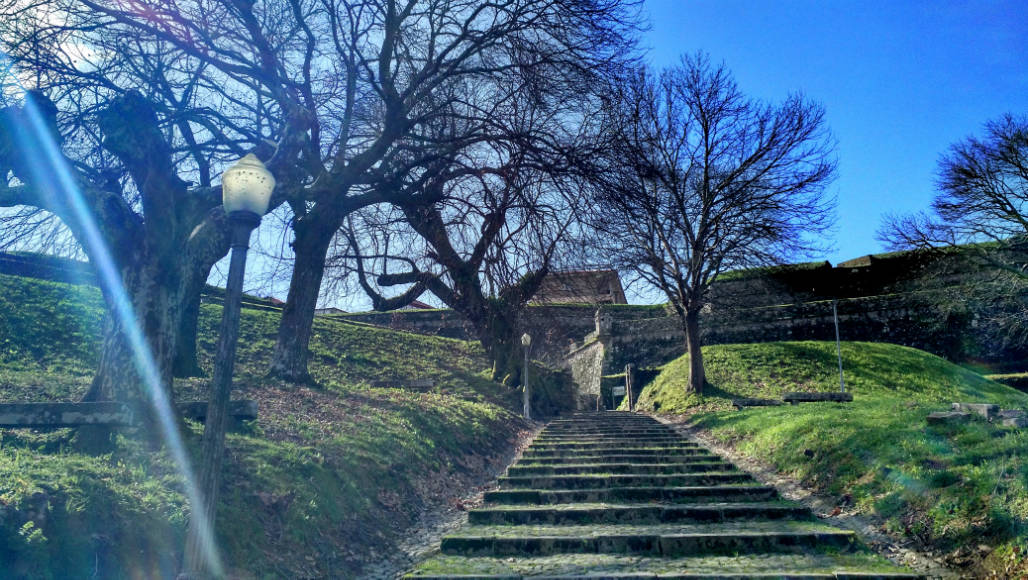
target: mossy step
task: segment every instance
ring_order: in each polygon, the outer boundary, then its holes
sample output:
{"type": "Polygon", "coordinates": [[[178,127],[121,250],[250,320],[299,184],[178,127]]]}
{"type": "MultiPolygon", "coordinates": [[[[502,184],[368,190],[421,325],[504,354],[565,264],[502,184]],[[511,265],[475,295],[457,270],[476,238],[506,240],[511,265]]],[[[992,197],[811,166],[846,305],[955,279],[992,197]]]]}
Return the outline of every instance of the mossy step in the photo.
{"type": "Polygon", "coordinates": [[[682,435],[670,429],[617,429],[595,430],[564,429],[554,430],[544,429],[536,437],[559,437],[621,437],[637,435],[653,435],[657,436],[666,435],[671,435],[682,437],[682,435]]]}
{"type": "Polygon", "coordinates": [[[529,447],[523,453],[523,457],[574,455],[588,455],[605,453],[616,454],[659,455],[676,455],[709,454],[709,450],[695,446],[663,446],[659,447],[627,445],[616,448],[577,448],[573,447],[551,448],[543,448],[529,447]]]}
{"type": "Polygon", "coordinates": [[[508,468],[508,476],[547,475],[592,474],[598,473],[621,474],[668,474],[698,472],[727,471],[734,471],[735,467],[731,464],[723,461],[695,461],[686,463],[670,463],[658,464],[636,463],[593,463],[545,466],[527,466],[515,465],[508,468]]]}
{"type": "Polygon", "coordinates": [[[647,433],[675,433],[674,429],[660,425],[625,425],[605,427],[580,425],[576,426],[551,425],[543,429],[542,433],[647,433]]]}
{"type": "Polygon", "coordinates": [[[698,486],[748,482],[753,480],[748,473],[736,471],[737,472],[717,472],[686,474],[621,475],[614,474],[566,475],[542,476],[505,476],[497,479],[501,489],[588,489],[618,487],[681,486],[698,486]]]}
{"type": "Polygon", "coordinates": [[[624,430],[655,430],[674,431],[673,428],[657,423],[622,422],[605,424],[585,423],[550,424],[543,429],[548,432],[568,431],[591,432],[615,431],[624,430]]]}
{"type": "Polygon", "coordinates": [[[557,438],[538,438],[533,441],[531,445],[547,445],[573,443],[583,443],[600,444],[613,446],[630,443],[665,444],[665,443],[686,442],[690,442],[678,436],[672,435],[662,435],[660,436],[655,436],[623,437],[619,438],[607,437],[597,438],[591,437],[557,438]]]}
{"type": "Polygon", "coordinates": [[[593,502],[605,503],[614,502],[663,502],[686,503],[719,501],[726,502],[765,501],[776,499],[778,495],[774,487],[750,483],[750,484],[687,486],[622,487],[618,488],[565,490],[535,489],[505,490],[485,492],[484,501],[490,504],[533,504],[542,505],[593,502]]]}
{"type": "Polygon", "coordinates": [[[501,556],[544,555],[560,553],[625,553],[668,556],[748,554],[778,552],[797,552],[815,549],[847,550],[855,547],[855,535],[852,531],[842,530],[811,522],[776,521],[770,522],[723,523],[696,525],[679,524],[562,526],[558,525],[469,526],[443,538],[440,550],[446,554],[472,556],[480,555],[501,556]]]}
{"type": "Polygon", "coordinates": [[[910,573],[867,551],[858,553],[741,555],[736,557],[712,556],[662,557],[610,554],[575,554],[521,558],[467,557],[438,554],[422,562],[409,577],[425,580],[432,578],[535,578],[579,578],[606,579],[651,578],[671,579],[816,578],[835,580],[877,579],[910,580],[921,577],[910,573]]]}
{"type": "Polygon", "coordinates": [[[701,447],[695,443],[680,439],[660,440],[652,443],[645,440],[626,440],[615,446],[612,442],[578,441],[550,442],[532,443],[528,448],[533,450],[590,449],[605,450],[612,449],[635,448],[665,448],[669,449],[684,448],[696,449],[701,447]]]}
{"type": "Polygon", "coordinates": [[[688,573],[653,574],[639,572],[629,572],[621,573],[614,572],[610,573],[571,575],[544,575],[528,574],[524,575],[434,574],[406,574],[403,579],[438,580],[521,580],[527,578],[538,580],[923,580],[927,577],[922,575],[903,573],[890,574],[886,573],[862,573],[858,572],[822,573],[787,572],[779,573],[688,573]]]}
{"type": "Polygon", "coordinates": [[[633,463],[667,464],[688,463],[719,460],[720,456],[707,452],[699,452],[695,453],[671,455],[671,456],[648,453],[642,454],[617,453],[603,454],[579,454],[561,455],[550,457],[537,456],[533,455],[522,458],[516,465],[554,465],[588,463],[601,463],[610,464],[633,463]]]}
{"type": "Polygon", "coordinates": [[[679,439],[683,439],[682,435],[669,431],[625,431],[594,433],[578,433],[580,432],[569,433],[544,431],[536,437],[537,441],[541,439],[583,439],[587,438],[594,439],[624,439],[630,437],[673,437],[679,439]]]}
{"type": "Polygon", "coordinates": [[[740,520],[809,519],[813,517],[809,509],[799,505],[781,502],[749,502],[745,503],[724,503],[693,505],[657,504],[572,504],[564,506],[538,507],[526,507],[514,506],[483,508],[470,511],[468,515],[470,524],[565,524],[626,523],[661,523],[676,522],[691,523],[736,521],[740,520]]]}

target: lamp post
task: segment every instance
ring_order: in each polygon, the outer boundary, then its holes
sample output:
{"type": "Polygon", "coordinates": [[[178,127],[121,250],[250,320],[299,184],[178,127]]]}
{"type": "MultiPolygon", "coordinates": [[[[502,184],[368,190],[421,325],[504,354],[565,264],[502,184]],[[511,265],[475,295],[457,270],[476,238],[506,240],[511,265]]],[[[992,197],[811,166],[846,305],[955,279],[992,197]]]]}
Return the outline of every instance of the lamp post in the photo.
{"type": "Polygon", "coordinates": [[[525,420],[531,420],[530,401],[530,394],[528,378],[528,369],[529,353],[531,342],[531,337],[528,333],[524,333],[521,337],[521,343],[523,347],[524,355],[524,363],[522,379],[523,389],[523,415],[525,420]]]}
{"type": "Polygon", "coordinates": [[[197,487],[202,505],[194,506],[186,546],[184,566],[187,578],[200,578],[222,575],[214,546],[214,522],[223,456],[232,378],[238,337],[242,288],[249,239],[267,208],[276,180],[252,152],[227,169],[222,176],[223,207],[228,217],[231,230],[231,257],[219,339],[202,443],[202,463],[197,487]]]}

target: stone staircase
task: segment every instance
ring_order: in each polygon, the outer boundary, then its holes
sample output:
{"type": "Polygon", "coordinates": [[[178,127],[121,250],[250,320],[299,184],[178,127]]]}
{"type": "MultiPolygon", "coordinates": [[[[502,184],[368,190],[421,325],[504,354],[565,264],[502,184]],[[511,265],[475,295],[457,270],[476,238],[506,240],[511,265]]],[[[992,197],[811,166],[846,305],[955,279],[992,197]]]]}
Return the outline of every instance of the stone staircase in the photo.
{"type": "Polygon", "coordinates": [[[730,578],[881,579],[920,578],[869,552],[852,533],[819,522],[806,507],[781,499],[773,487],[761,485],[748,475],[648,416],[621,412],[582,413],[551,422],[499,482],[499,490],[486,493],[484,507],[469,512],[468,525],[442,540],[440,553],[421,563],[407,578],[430,579],[462,579],[574,578],[602,580],[653,578],[669,579],[730,578]]]}

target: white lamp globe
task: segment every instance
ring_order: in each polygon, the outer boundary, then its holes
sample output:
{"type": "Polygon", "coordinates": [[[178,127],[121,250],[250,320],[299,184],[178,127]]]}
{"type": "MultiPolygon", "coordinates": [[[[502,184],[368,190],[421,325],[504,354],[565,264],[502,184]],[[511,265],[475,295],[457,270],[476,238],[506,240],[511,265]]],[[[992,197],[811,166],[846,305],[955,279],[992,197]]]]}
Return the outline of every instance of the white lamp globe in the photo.
{"type": "Polygon", "coordinates": [[[526,347],[531,345],[531,337],[528,333],[524,333],[521,337],[521,344],[526,347]]]}
{"type": "Polygon", "coordinates": [[[261,216],[267,211],[271,194],[275,185],[275,179],[265,166],[254,154],[250,153],[245,156],[226,170],[222,176],[222,184],[223,206],[226,213],[245,211],[261,216]]]}

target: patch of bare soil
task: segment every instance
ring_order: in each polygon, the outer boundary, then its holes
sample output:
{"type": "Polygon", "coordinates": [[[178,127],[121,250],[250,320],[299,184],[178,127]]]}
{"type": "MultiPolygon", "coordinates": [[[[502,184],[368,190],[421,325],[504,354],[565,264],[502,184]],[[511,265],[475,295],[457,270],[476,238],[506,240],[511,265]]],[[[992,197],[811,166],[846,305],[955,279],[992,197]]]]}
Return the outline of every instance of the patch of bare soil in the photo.
{"type": "Polygon", "coordinates": [[[417,492],[423,506],[417,516],[415,524],[407,528],[390,530],[388,536],[398,538],[395,544],[387,546],[365,558],[358,580],[386,580],[400,578],[415,565],[438,550],[442,537],[467,523],[467,511],[482,504],[484,492],[495,488],[497,479],[521,454],[543,427],[544,423],[533,423],[531,429],[521,430],[506,452],[487,457],[470,452],[462,461],[462,472],[442,472],[428,473],[419,481],[417,492]]]}
{"type": "Polygon", "coordinates": [[[811,509],[817,517],[833,525],[856,532],[865,544],[877,553],[893,562],[907,567],[930,578],[971,578],[966,569],[957,570],[945,564],[945,555],[927,553],[917,549],[910,540],[892,536],[884,531],[882,520],[857,512],[852,502],[845,496],[841,497],[818,493],[779,473],[767,463],[744,456],[730,446],[717,441],[704,431],[690,424],[688,416],[671,417],[654,415],[656,419],[674,428],[680,433],[698,442],[752,475],[763,484],[774,486],[784,498],[801,503],[811,509]]]}

